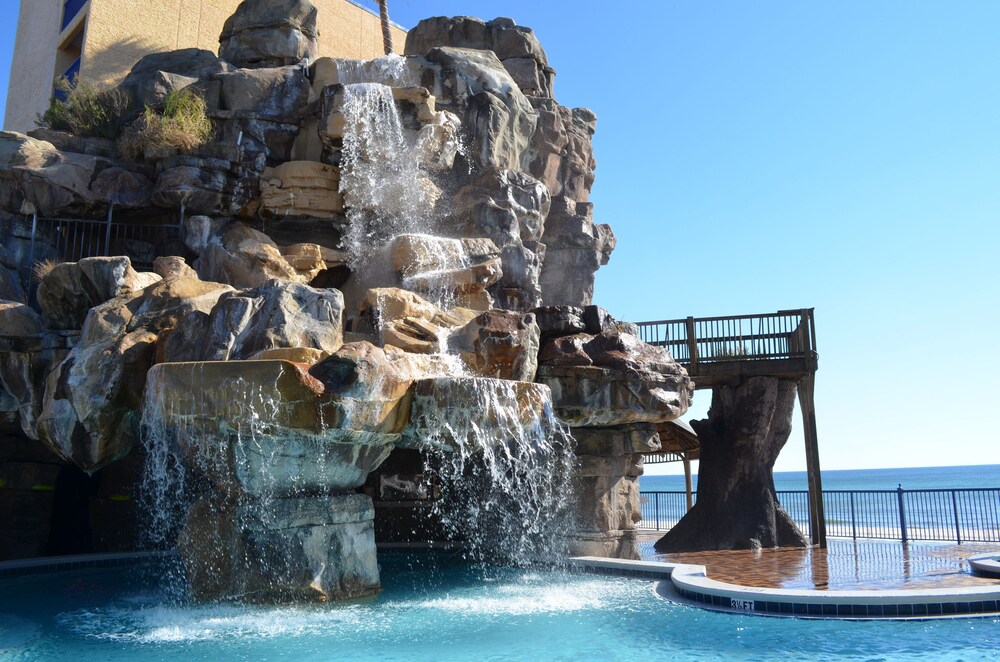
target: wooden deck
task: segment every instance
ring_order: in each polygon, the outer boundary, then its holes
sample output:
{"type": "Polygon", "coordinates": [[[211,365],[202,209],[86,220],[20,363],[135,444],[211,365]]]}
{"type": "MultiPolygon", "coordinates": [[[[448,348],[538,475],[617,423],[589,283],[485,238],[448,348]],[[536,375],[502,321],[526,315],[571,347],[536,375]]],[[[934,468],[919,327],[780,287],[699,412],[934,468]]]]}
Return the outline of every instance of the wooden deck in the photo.
{"type": "MultiPolygon", "coordinates": [[[[765,314],[666,320],[637,323],[641,339],[652,345],[666,348],[675,360],[685,367],[699,389],[739,383],[752,376],[767,376],[793,380],[798,383],[798,395],[803,419],[810,501],[810,520],[812,543],[826,547],[826,534],[814,399],[814,382],[818,363],[814,309],[809,308],[765,314]]],[[[691,505],[691,475],[690,462],[698,457],[700,448],[691,448],[685,430],[666,428],[660,431],[662,448],[660,461],[684,461],[689,509],[691,505]]],[[[646,461],[657,462],[652,456],[646,461]]]]}
{"type": "Polygon", "coordinates": [[[686,367],[697,388],[701,389],[727,383],[736,383],[750,376],[771,376],[797,380],[816,372],[818,363],[813,309],[801,309],[767,314],[703,318],[689,318],[638,323],[641,339],[650,344],[666,348],[677,361],[686,367]]]}

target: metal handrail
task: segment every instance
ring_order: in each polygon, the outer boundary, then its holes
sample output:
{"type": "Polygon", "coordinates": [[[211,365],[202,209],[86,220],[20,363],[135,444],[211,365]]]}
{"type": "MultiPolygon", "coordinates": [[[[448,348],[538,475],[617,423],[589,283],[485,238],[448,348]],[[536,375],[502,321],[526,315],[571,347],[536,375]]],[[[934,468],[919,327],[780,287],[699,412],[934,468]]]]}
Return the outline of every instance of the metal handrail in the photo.
{"type": "Polygon", "coordinates": [[[667,348],[678,362],[688,365],[755,360],[767,360],[814,357],[816,353],[815,327],[813,309],[779,311],[775,313],[664,320],[637,323],[640,338],[647,343],[667,348]]]}
{"type": "MultiPolygon", "coordinates": [[[[827,532],[828,537],[950,542],[1000,542],[1000,488],[946,488],[907,490],[900,486],[895,490],[823,490],[827,532]]],[[[639,527],[667,531],[686,513],[686,493],[682,491],[644,491],[640,493],[642,517],[639,527]]],[[[778,490],[776,494],[779,502],[800,529],[808,536],[809,532],[808,490],[778,490]]]]}

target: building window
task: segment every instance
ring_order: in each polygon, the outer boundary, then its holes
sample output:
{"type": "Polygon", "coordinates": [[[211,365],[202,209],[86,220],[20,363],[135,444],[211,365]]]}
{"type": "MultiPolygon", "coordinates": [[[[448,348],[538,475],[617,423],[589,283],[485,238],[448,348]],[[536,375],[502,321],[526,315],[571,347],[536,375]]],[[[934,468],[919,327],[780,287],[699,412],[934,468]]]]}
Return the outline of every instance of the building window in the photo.
{"type": "Polygon", "coordinates": [[[62,21],[60,31],[65,30],[73,20],[80,12],[88,0],[65,0],[62,21]]]}

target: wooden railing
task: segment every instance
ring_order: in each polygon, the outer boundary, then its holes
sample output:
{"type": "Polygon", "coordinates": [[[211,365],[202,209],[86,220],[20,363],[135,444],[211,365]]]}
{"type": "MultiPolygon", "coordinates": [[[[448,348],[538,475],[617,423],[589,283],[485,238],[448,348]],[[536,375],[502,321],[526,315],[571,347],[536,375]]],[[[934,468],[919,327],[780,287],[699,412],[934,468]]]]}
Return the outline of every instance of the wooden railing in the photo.
{"type": "Polygon", "coordinates": [[[689,317],[684,319],[644,322],[638,323],[641,339],[650,344],[665,347],[678,362],[687,365],[741,361],[790,359],[815,356],[816,345],[813,309],[801,309],[767,314],[702,318],[689,317]]]}

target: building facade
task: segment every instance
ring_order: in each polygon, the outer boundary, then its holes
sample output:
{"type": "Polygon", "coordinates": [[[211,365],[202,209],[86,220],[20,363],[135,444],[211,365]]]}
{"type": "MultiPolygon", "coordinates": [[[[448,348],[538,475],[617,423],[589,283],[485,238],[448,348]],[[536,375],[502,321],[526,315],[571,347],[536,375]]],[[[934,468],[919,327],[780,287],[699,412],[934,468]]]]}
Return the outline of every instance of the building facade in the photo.
{"type": "MultiPolygon", "coordinates": [[[[54,81],[60,77],[77,75],[97,85],[111,85],[121,80],[138,60],[147,54],[195,47],[217,52],[224,23],[239,5],[240,0],[21,0],[19,20],[6,107],[5,130],[23,131],[34,129],[36,117],[49,106],[54,81]]],[[[369,59],[383,55],[381,27],[377,13],[349,0],[312,0],[318,9],[319,51],[321,56],[369,59]]],[[[393,42],[401,51],[406,32],[393,25],[393,42]]]]}

